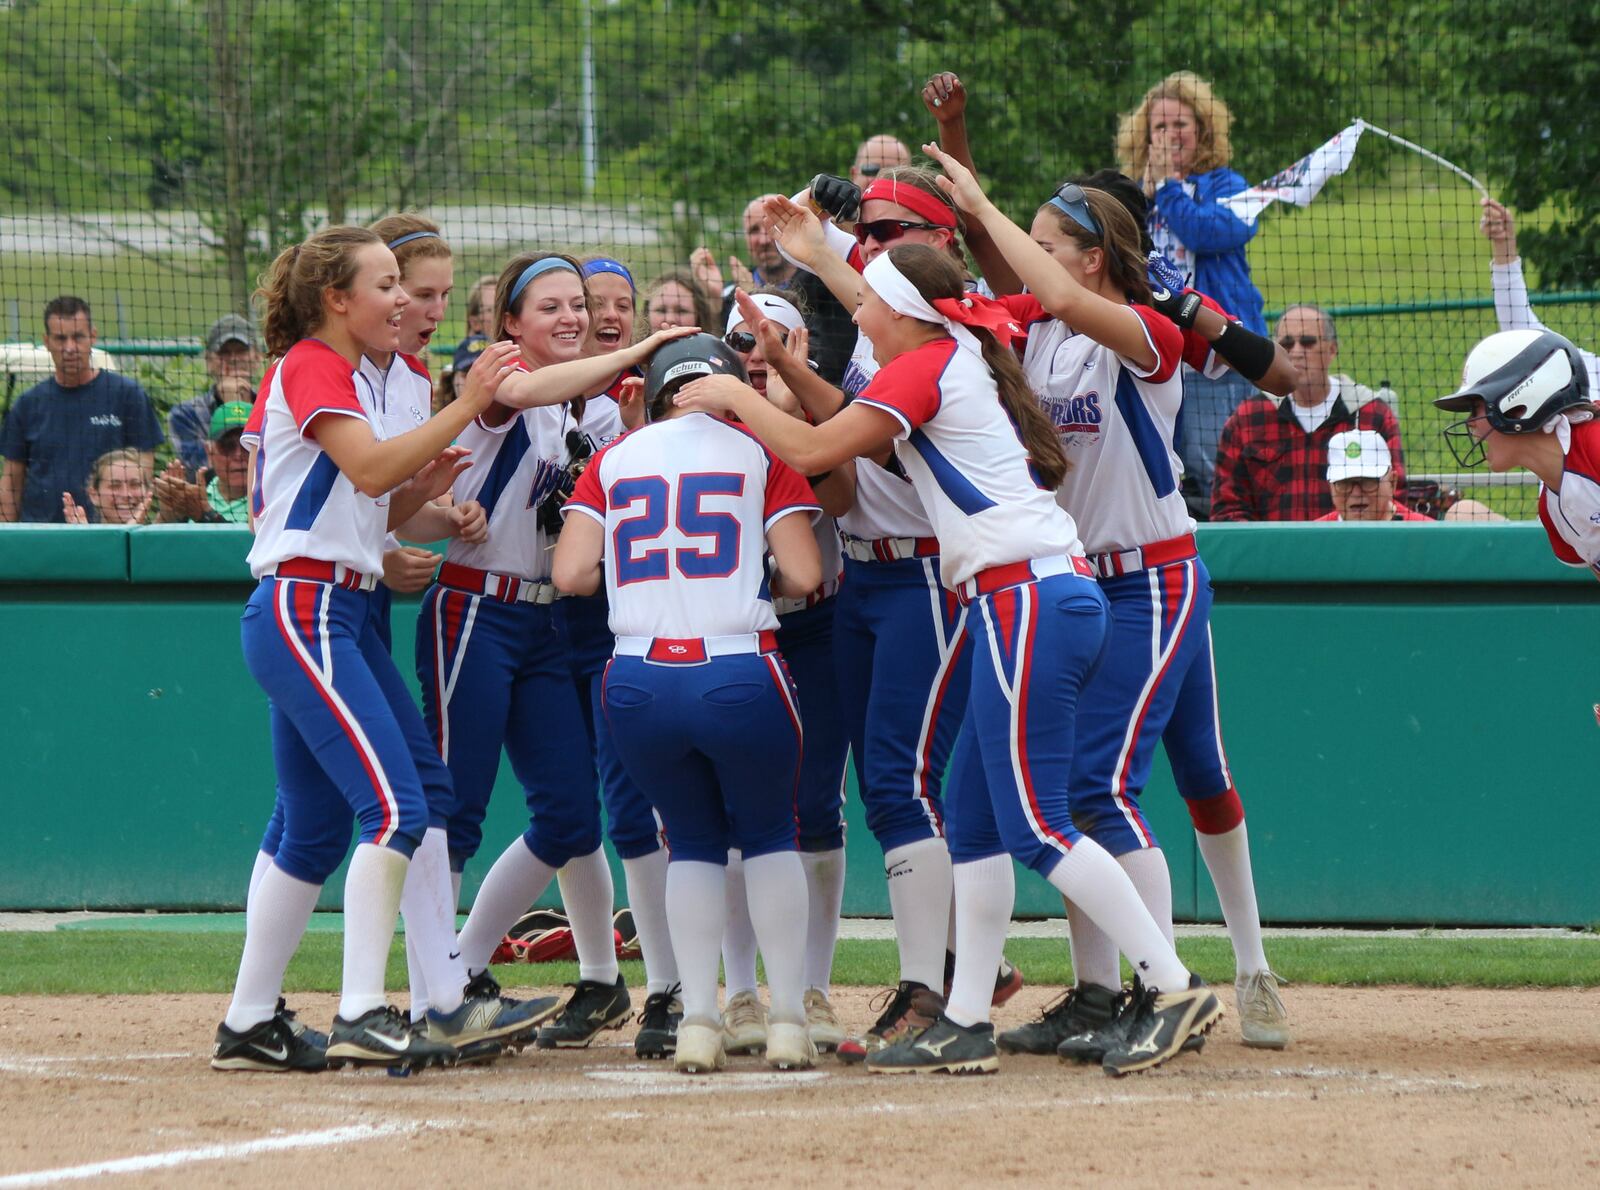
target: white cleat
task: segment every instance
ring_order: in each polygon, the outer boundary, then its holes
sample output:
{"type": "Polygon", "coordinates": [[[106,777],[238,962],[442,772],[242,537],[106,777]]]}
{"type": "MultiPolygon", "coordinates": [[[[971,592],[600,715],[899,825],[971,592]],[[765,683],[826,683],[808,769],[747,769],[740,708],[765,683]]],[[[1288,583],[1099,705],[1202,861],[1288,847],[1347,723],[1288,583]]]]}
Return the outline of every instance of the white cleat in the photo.
{"type": "Polygon", "coordinates": [[[767,1013],[754,991],[746,990],[733,995],[727,1002],[722,1013],[722,1024],[725,1051],[731,1055],[759,1053],[766,1047],[768,1034],[767,1013]]]}
{"type": "Polygon", "coordinates": [[[773,1022],[767,1026],[766,1051],[766,1061],[769,1066],[781,1070],[799,1070],[810,1069],[816,1064],[817,1048],[810,1038],[807,1025],[773,1022]]]}
{"type": "Polygon", "coordinates": [[[826,993],[815,987],[804,992],[804,1002],[808,1034],[817,1051],[828,1052],[836,1050],[846,1035],[826,993]]]}
{"type": "Polygon", "coordinates": [[[719,1022],[703,1018],[686,1018],[679,1024],[673,1058],[675,1070],[682,1073],[695,1074],[711,1073],[722,1069],[725,1064],[722,1026],[719,1022]]]}
{"type": "Polygon", "coordinates": [[[1248,1047],[1281,1050],[1287,1048],[1292,1038],[1287,1013],[1279,992],[1277,977],[1268,969],[1237,977],[1235,987],[1243,1043],[1248,1047]]]}

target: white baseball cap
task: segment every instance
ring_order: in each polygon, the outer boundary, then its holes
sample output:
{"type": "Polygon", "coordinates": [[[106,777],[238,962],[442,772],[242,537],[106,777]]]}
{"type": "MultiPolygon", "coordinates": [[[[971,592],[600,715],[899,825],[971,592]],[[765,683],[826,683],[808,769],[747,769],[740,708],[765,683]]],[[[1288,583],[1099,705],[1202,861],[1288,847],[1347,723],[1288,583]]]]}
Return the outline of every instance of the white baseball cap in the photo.
{"type": "Polygon", "coordinates": [[[1380,478],[1392,470],[1393,462],[1390,446],[1381,434],[1372,430],[1356,429],[1335,434],[1329,439],[1327,479],[1330,484],[1353,478],[1380,478]]]}

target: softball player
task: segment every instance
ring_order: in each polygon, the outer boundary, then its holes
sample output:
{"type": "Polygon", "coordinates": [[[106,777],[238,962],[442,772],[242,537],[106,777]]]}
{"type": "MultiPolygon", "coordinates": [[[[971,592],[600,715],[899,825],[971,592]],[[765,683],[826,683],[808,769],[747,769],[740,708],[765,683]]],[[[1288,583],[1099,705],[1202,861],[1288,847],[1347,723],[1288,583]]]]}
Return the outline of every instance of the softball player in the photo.
{"type": "MultiPolygon", "coordinates": [[[[1124,207],[1104,191],[1068,184],[1041,207],[1027,233],[986,205],[986,231],[1030,293],[1002,301],[1028,330],[1023,369],[1058,433],[1070,466],[1056,496],[1074,518],[1110,608],[1108,657],[1086,688],[1078,720],[1072,779],[1075,824],[1117,858],[1170,941],[1171,887],[1166,861],[1138,803],[1161,741],[1225,907],[1239,967],[1236,990],[1246,1044],[1282,1049],[1289,1041],[1287,1017],[1262,948],[1243,812],[1221,744],[1209,629],[1210,585],[1178,483],[1183,468],[1172,443],[1183,394],[1177,369],[1187,345],[1180,329],[1148,304],[1150,293],[1137,227],[1124,207]]],[[[1120,973],[1116,948],[1079,908],[1068,905],[1077,990],[1032,1023],[1001,1037],[1004,1048],[1101,1061],[1118,1031],[1120,973]]],[[[979,203],[981,192],[968,169],[942,154],[951,182],[979,203]]]]}
{"type": "Polygon", "coordinates": [[[998,1065],[989,1008],[1013,901],[1012,855],[1040,873],[1114,937],[1149,985],[1126,1039],[1104,1057],[1106,1071],[1117,1075],[1164,1062],[1221,1016],[1216,996],[1185,969],[1115,859],[1074,827],[1068,795],[1074,717],[1082,688],[1100,661],[1107,607],[1079,543],[1074,522],[1048,495],[1067,467],[1056,434],[1034,400],[1016,361],[995,336],[1021,334],[1004,309],[964,292],[961,269],[946,255],[924,245],[892,248],[867,265],[856,323],[873,342],[884,367],[852,406],[815,428],[780,414],[747,387],[718,376],[692,383],[677,399],[680,405],[739,416],[778,456],[803,471],[819,471],[891,444],[930,514],[941,545],[941,580],[958,599],[961,639],[973,646],[971,694],[952,766],[949,825],[957,924],[956,969],[949,1004],[934,1023],[867,1057],[869,1071],[991,1071],[998,1065]]]}
{"type": "MultiPolygon", "coordinates": [[[[797,690],[806,739],[797,804],[800,856],[807,877],[808,915],[804,998],[808,1032],[819,1051],[834,1051],[846,1037],[828,996],[845,878],[844,825],[844,777],[849,741],[838,707],[833,622],[842,564],[838,533],[832,516],[821,516],[812,525],[822,563],[823,582],[805,597],[773,599],[779,618],[778,645],[797,690]]],[[[722,948],[727,998],[724,1013],[725,1043],[730,1053],[757,1051],[765,1045],[765,1019],[756,990],[756,943],[739,857],[733,852],[728,867],[728,920],[722,948]]],[[[768,367],[762,347],[741,303],[730,310],[723,342],[739,358],[752,387],[794,416],[804,416],[796,398],[768,367]]],[[[780,293],[759,291],[747,297],[760,315],[781,327],[788,353],[806,368],[809,338],[800,309],[780,293]]],[[[842,468],[832,480],[836,488],[847,481],[842,468]]],[[[814,493],[821,495],[819,481],[813,481],[814,493]]]]}
{"type": "MultiPolygon", "coordinates": [[[[460,958],[478,991],[495,993],[489,959],[508,929],[544,891],[555,873],[571,865],[605,871],[592,760],[571,742],[582,737],[583,722],[552,610],[556,592],[549,580],[550,535],[539,509],[563,485],[561,411],[551,407],[600,384],[613,364],[581,355],[588,326],[588,297],[577,261],[558,255],[524,255],[512,260],[500,277],[495,306],[496,331],[517,348],[522,367],[536,369],[501,384],[495,404],[464,431],[460,441],[474,451],[475,465],[455,481],[456,502],[476,501],[484,508],[490,529],[485,543],[452,542],[419,614],[416,654],[425,714],[455,783],[458,804],[448,826],[450,862],[458,872],[481,844],[481,827],[503,746],[526,795],[529,828],[501,854],[484,880],[459,939],[460,958]]],[[[583,1044],[601,1027],[619,1025],[631,1013],[627,991],[616,965],[609,898],[577,897],[568,904],[581,965],[576,995],[588,1024],[583,1044]]],[[[626,351],[642,359],[673,330],[626,351]]]]}
{"type": "Polygon", "coordinates": [[[260,401],[251,502],[257,537],[248,559],[259,584],[244,613],[241,632],[247,666],[271,699],[274,747],[283,812],[283,835],[250,900],[246,941],[233,1001],[217,1033],[212,1065],[223,1070],[320,1069],[324,1064],[369,1063],[418,1067],[455,1061],[455,1043],[482,1040],[496,1024],[527,1025],[501,1017],[518,1009],[434,1011],[425,1037],[384,1001],[384,971],[406,871],[427,826],[428,810],[417,765],[416,709],[373,627],[370,604],[388,523],[403,523],[450,484],[466,455],[450,441],[488,401],[505,374],[509,351],[489,359],[483,382],[447,416],[389,440],[361,398],[360,355],[398,349],[397,323],[408,303],[393,252],[370,230],[340,227],[326,230],[278,255],[264,287],[266,336],[277,361],[260,401]],[[352,810],[361,830],[345,883],[345,977],[339,1009],[325,1050],[294,1027],[281,1010],[281,981],[324,882],[348,848],[352,810]]]}
{"type": "Polygon", "coordinates": [[[806,880],[797,853],[794,802],[801,760],[801,726],[795,695],[776,650],[771,594],[801,596],[817,588],[822,576],[808,515],[818,509],[808,485],[743,430],[704,415],[679,415],[666,401],[685,379],[719,372],[743,377],[738,363],[720,342],[702,334],[659,353],[646,382],[653,422],[603,448],[577,482],[555,560],[555,580],[566,591],[589,593],[605,582],[617,644],[604,678],[603,707],[622,759],[660,814],[672,843],[666,893],[670,932],[683,977],[684,1017],[677,1033],[675,1066],[686,1073],[715,1070],[723,1064],[723,1033],[717,1014],[717,973],[726,907],[724,867],[730,846],[742,851],[750,908],[767,967],[773,1005],[765,1052],[770,1066],[807,1068],[816,1059],[803,1012],[806,880]],[[785,787],[774,788],[774,772],[791,774],[785,787]],[[764,555],[771,551],[777,571],[769,576],[764,555]]]}

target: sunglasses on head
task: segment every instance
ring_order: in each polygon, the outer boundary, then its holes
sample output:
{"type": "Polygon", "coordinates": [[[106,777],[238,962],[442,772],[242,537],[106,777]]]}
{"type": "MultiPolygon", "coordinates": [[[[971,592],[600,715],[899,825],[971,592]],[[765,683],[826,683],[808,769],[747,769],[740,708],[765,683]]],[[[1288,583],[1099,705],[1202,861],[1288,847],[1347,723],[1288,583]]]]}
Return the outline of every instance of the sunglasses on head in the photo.
{"type": "Polygon", "coordinates": [[[1319,336],[1311,335],[1303,335],[1297,336],[1287,335],[1279,339],[1280,345],[1286,350],[1292,349],[1297,344],[1303,348],[1308,349],[1317,345],[1321,340],[1319,336]]]}
{"type": "MultiPolygon", "coordinates": [[[[757,343],[756,335],[748,331],[733,330],[726,333],[724,337],[725,344],[735,352],[741,354],[748,354],[753,351],[757,343]]],[[[779,327],[780,340],[786,344],[788,336],[788,329],[779,327]]]]}
{"type": "Polygon", "coordinates": [[[1081,227],[1103,240],[1104,234],[1088,203],[1084,189],[1076,183],[1069,183],[1062,186],[1048,203],[1064,213],[1081,227]]]}
{"type": "Polygon", "coordinates": [[[937,230],[937,225],[925,222],[893,219],[880,219],[878,220],[858,222],[855,226],[855,234],[858,244],[865,244],[869,238],[875,239],[882,244],[887,244],[900,239],[908,230],[919,229],[937,230]]]}

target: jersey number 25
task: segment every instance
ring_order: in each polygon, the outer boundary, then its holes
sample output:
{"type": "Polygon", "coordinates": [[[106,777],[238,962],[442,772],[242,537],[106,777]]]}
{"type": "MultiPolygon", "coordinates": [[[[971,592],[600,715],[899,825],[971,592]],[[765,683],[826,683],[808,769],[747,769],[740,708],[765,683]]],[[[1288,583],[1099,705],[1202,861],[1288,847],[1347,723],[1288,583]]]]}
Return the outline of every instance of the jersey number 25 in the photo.
{"type": "Polygon", "coordinates": [[[732,473],[692,473],[679,476],[676,490],[660,475],[617,480],[609,489],[607,503],[618,513],[639,509],[616,524],[611,535],[617,586],[669,578],[669,564],[689,579],[727,577],[738,567],[741,525],[731,512],[707,512],[702,506],[706,496],[742,496],[746,476],[732,473]],[[710,539],[709,548],[644,548],[665,534],[670,515],[682,537],[710,539]]]}

